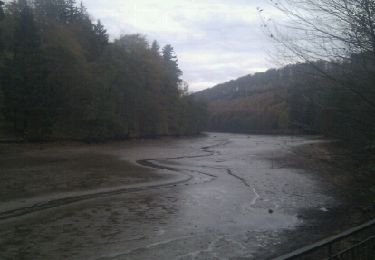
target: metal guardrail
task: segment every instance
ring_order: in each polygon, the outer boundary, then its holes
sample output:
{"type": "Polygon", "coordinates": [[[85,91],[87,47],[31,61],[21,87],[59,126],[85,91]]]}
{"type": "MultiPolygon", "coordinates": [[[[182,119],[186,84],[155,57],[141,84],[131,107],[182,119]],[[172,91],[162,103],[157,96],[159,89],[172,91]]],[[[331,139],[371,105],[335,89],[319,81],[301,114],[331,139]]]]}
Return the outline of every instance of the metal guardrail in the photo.
{"type": "Polygon", "coordinates": [[[346,259],[355,260],[375,260],[375,230],[371,230],[373,228],[375,229],[375,219],[364,224],[350,229],[338,235],[327,238],[320,241],[311,245],[303,247],[288,254],[275,258],[275,260],[309,259],[348,260],[346,259]],[[365,239],[353,245],[346,247],[346,249],[338,252],[334,252],[333,248],[334,244],[338,243],[348,238],[354,237],[356,235],[362,232],[368,231],[370,229],[370,235],[365,239]]]}
{"type": "Polygon", "coordinates": [[[349,260],[353,259],[358,260],[374,260],[375,258],[375,236],[373,236],[337,254],[332,257],[328,258],[331,260],[349,260]]]}

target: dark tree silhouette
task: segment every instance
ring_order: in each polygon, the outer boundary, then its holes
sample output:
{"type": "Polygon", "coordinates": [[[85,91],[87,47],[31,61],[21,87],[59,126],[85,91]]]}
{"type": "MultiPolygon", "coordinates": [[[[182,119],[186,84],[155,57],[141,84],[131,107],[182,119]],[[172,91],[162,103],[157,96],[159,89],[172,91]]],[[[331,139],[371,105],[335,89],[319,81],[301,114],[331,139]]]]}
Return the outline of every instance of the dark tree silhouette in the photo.
{"type": "Polygon", "coordinates": [[[302,62],[310,64],[315,70],[308,73],[314,73],[316,78],[324,79],[319,85],[315,84],[315,91],[320,93],[313,98],[311,96],[306,99],[307,102],[316,102],[310,106],[319,106],[333,115],[331,119],[344,124],[348,127],[342,129],[341,136],[351,140],[375,140],[375,121],[368,118],[375,118],[375,91],[374,87],[375,79],[375,2],[371,0],[329,0],[325,1],[319,0],[269,0],[274,6],[284,13],[286,18],[281,22],[264,20],[267,31],[278,47],[278,53],[283,54],[287,61],[302,62]],[[324,100],[315,99],[317,96],[324,97],[324,100]],[[325,61],[319,64],[319,60],[325,61]],[[332,100],[327,100],[329,96],[332,100]]]}
{"type": "Polygon", "coordinates": [[[0,55],[1,82],[0,80],[0,110],[5,115],[0,117],[0,134],[5,130],[10,134],[17,135],[26,140],[41,140],[57,138],[81,139],[94,140],[112,138],[149,137],[168,135],[197,134],[204,126],[203,122],[197,126],[195,122],[201,122],[204,114],[204,106],[192,100],[179,91],[182,73],[178,66],[177,59],[172,46],[168,44],[160,54],[159,45],[155,40],[151,46],[143,35],[124,35],[110,43],[106,28],[98,21],[93,23],[83,4],[77,6],[74,0],[36,0],[29,4],[24,0],[7,3],[0,15],[6,25],[0,27],[5,31],[0,37],[4,42],[4,55],[0,55]]]}

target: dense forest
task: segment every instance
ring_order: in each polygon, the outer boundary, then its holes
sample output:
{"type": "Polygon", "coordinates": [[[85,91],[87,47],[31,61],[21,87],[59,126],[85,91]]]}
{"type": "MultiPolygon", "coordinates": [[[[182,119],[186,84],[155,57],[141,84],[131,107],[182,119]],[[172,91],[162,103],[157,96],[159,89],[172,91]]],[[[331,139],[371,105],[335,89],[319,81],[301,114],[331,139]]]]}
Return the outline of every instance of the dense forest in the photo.
{"type": "Polygon", "coordinates": [[[370,105],[375,99],[373,88],[374,81],[354,69],[359,67],[357,63],[363,61],[363,57],[353,55],[350,60],[339,65],[329,62],[319,61],[312,63],[300,63],[247,76],[218,85],[210,89],[195,93],[196,96],[208,102],[208,129],[216,131],[254,133],[297,133],[320,134],[356,143],[365,144],[370,147],[374,145],[375,137],[375,109],[370,105]],[[353,89],[343,87],[343,82],[336,82],[340,78],[350,87],[355,87],[357,95],[353,95],[353,89]],[[362,80],[360,87],[352,81],[358,82],[362,80]]]}
{"type": "Polygon", "coordinates": [[[205,120],[205,105],[196,101],[187,94],[186,84],[181,79],[182,73],[178,66],[178,60],[171,45],[166,45],[161,50],[157,41],[149,43],[143,35],[124,35],[111,42],[105,28],[100,21],[93,21],[84,6],[76,4],[74,0],[37,0],[31,1],[19,0],[5,3],[0,1],[0,132],[2,137],[9,137],[32,141],[62,139],[97,140],[113,138],[128,138],[194,134],[201,131],[205,120]]]}
{"type": "Polygon", "coordinates": [[[286,99],[287,91],[287,80],[290,76],[286,74],[286,70],[270,70],[264,73],[256,73],[253,75],[248,75],[232,81],[220,84],[214,87],[194,94],[198,98],[207,101],[208,105],[208,129],[214,131],[234,132],[255,133],[271,133],[283,130],[288,129],[288,115],[286,99]]]}

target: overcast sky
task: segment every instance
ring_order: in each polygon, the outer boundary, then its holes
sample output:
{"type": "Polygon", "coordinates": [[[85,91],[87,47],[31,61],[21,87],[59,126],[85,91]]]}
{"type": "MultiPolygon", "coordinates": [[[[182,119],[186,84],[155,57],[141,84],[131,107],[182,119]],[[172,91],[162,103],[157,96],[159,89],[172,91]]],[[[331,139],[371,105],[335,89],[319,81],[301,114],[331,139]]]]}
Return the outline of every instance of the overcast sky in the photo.
{"type": "Polygon", "coordinates": [[[266,9],[268,14],[275,16],[280,15],[268,4],[268,0],[136,0],[84,0],[83,2],[94,19],[100,19],[107,29],[112,39],[124,34],[138,33],[146,35],[150,41],[157,39],[162,46],[169,43],[173,46],[179,59],[179,65],[184,73],[183,79],[188,82],[191,91],[201,90],[232,79],[251,73],[263,71],[275,66],[267,54],[272,47],[272,42],[266,36],[261,27],[261,21],[256,7],[266,9]]]}

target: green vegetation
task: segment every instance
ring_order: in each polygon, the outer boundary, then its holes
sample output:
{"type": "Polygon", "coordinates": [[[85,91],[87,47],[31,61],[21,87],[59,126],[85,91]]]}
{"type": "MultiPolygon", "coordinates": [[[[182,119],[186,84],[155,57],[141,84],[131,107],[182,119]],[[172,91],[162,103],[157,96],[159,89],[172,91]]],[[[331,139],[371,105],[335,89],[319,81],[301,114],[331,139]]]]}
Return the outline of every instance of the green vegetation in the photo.
{"type": "Polygon", "coordinates": [[[158,44],[155,40],[151,46],[143,35],[124,35],[112,42],[109,41],[107,33],[100,21],[93,22],[83,5],[76,5],[75,0],[35,0],[31,4],[25,0],[20,0],[4,4],[0,2],[0,127],[2,135],[13,136],[28,141],[59,139],[100,140],[114,138],[152,137],[167,135],[183,135],[199,133],[204,126],[205,116],[205,106],[187,95],[186,88],[180,77],[182,73],[178,67],[177,59],[172,46],[167,44],[161,51],[158,44]]]}

